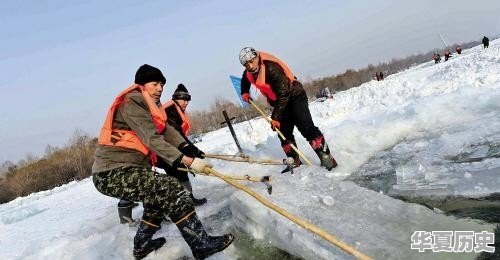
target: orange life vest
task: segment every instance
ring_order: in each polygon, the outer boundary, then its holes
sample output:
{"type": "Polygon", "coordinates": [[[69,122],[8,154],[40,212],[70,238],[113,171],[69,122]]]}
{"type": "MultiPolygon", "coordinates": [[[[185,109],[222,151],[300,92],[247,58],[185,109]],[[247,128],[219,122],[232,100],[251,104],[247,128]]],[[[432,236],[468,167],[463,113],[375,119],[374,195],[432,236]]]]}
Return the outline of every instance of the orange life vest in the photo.
{"type": "Polygon", "coordinates": [[[264,61],[271,61],[277,63],[283,70],[287,79],[290,85],[296,78],[292,71],[288,67],[285,63],[276,57],[270,54],[263,52],[259,51],[258,54],[260,57],[260,67],[256,81],[253,74],[247,71],[246,76],[250,83],[254,84],[265,97],[275,102],[277,98],[275,93],[272,90],[270,85],[265,82],[265,66],[264,61]]]}
{"type": "Polygon", "coordinates": [[[169,107],[173,105],[174,105],[177,111],[180,116],[182,121],[181,128],[184,135],[185,136],[187,136],[189,132],[191,127],[189,118],[187,114],[183,112],[181,108],[175,101],[171,100],[166,103],[162,105],[163,110],[165,110],[169,107]]]}
{"type": "Polygon", "coordinates": [[[163,133],[166,127],[166,121],[167,117],[165,111],[156,105],[151,98],[142,85],[134,84],[123,91],[117,96],[109,109],[98,139],[98,145],[116,146],[136,150],[146,155],[149,155],[154,166],[156,164],[157,158],[156,154],[149,149],[139,138],[135,132],[130,130],[114,129],[113,126],[113,121],[116,110],[119,106],[121,104],[126,101],[125,96],[132,91],[139,90],[143,96],[148,106],[153,122],[155,125],[159,134],[163,133]]]}

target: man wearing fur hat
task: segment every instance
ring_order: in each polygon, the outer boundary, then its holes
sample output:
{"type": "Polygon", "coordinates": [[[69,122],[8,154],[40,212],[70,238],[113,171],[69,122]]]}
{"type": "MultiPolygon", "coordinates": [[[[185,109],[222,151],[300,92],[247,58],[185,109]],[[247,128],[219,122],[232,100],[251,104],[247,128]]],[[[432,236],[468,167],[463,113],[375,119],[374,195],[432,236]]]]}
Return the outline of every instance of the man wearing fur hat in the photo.
{"type": "Polygon", "coordinates": [[[197,216],[189,191],[186,191],[179,181],[171,176],[153,173],[152,167],[160,157],[173,167],[183,164],[197,171],[203,172],[205,168],[212,166],[203,159],[190,157],[185,155],[180,151],[185,144],[185,140],[166,123],[166,113],[160,106],[160,99],[166,79],[159,69],[146,64],[138,69],[135,76],[135,83],[120,93],[111,106],[108,113],[98,139],[98,144],[92,169],[94,184],[97,190],[105,195],[130,201],[141,201],[144,206],[144,212],[136,234],[134,238],[134,245],[133,254],[136,259],[142,259],[165,244],[166,239],[162,237],[153,239],[153,235],[160,229],[163,218],[168,217],[175,223],[185,240],[190,247],[194,257],[202,259],[224,249],[233,241],[234,237],[230,234],[219,236],[209,236],[197,216]]]}
{"type": "MultiPolygon", "coordinates": [[[[182,149],[184,154],[194,158],[195,157],[203,159],[205,158],[205,154],[194,145],[187,137],[188,134],[191,127],[188,115],[185,111],[191,99],[189,92],[183,84],[179,84],[172,96],[171,100],[162,105],[167,115],[167,123],[171,126],[183,137],[186,143],[182,149]]],[[[165,161],[158,157],[159,160],[155,166],[164,169],[168,175],[174,177],[181,182],[185,189],[191,193],[190,196],[195,206],[202,205],[208,201],[204,198],[198,199],[193,196],[192,191],[192,186],[187,172],[179,170],[168,165],[165,161]]],[[[132,218],[132,209],[139,204],[137,203],[121,199],[118,204],[118,211],[120,223],[125,224],[135,222],[132,218]]]]}

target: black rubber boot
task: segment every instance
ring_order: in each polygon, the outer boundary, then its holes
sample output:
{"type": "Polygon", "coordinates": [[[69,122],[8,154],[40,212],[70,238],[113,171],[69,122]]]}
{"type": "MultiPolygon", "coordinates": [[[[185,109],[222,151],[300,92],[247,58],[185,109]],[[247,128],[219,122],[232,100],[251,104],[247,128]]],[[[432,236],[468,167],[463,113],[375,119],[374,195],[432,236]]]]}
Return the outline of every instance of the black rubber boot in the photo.
{"type": "Polygon", "coordinates": [[[162,218],[158,219],[143,219],[139,225],[137,232],[134,238],[134,243],[133,256],[137,259],[141,259],[145,257],[150,253],[162,247],[166,243],[166,239],[162,237],[160,238],[152,239],[153,236],[160,227],[161,222],[162,218]]]}
{"type": "Polygon", "coordinates": [[[193,201],[194,206],[199,206],[206,203],[207,201],[207,199],[205,198],[197,199],[193,196],[192,191],[192,186],[189,180],[188,181],[184,181],[180,183],[185,187],[186,191],[187,190],[191,193],[190,196],[193,201]]]}
{"type": "MultiPolygon", "coordinates": [[[[291,145],[291,143],[287,143],[284,145],[282,145],[282,148],[288,158],[292,158],[294,160],[293,167],[294,168],[296,168],[303,164],[302,163],[298,154],[293,149],[291,145]]],[[[293,173],[292,169],[289,167],[292,165],[288,165],[285,169],[280,172],[282,173],[291,172],[293,173]]],[[[297,143],[293,142],[293,145],[296,146],[296,144],[297,143]]]]}
{"type": "Polygon", "coordinates": [[[326,143],[323,135],[321,135],[316,138],[310,141],[310,144],[318,156],[321,162],[321,166],[324,166],[327,170],[331,170],[337,166],[337,162],[336,161],[330,153],[329,147],[326,143]]]}
{"type": "Polygon", "coordinates": [[[118,210],[119,220],[121,224],[129,224],[134,222],[134,220],[132,217],[132,209],[140,204],[137,203],[132,201],[123,200],[123,199],[119,201],[118,206],[118,210]]]}
{"type": "Polygon", "coordinates": [[[195,206],[199,206],[205,204],[207,201],[207,199],[205,198],[198,199],[196,198],[191,194],[190,196],[193,201],[194,205],[195,206]]]}
{"type": "Polygon", "coordinates": [[[170,217],[176,224],[182,235],[184,239],[190,247],[194,257],[197,259],[204,259],[214,254],[223,250],[231,244],[235,237],[231,234],[227,234],[220,236],[209,236],[206,232],[202,224],[198,218],[196,213],[194,211],[180,218],[170,217]]]}

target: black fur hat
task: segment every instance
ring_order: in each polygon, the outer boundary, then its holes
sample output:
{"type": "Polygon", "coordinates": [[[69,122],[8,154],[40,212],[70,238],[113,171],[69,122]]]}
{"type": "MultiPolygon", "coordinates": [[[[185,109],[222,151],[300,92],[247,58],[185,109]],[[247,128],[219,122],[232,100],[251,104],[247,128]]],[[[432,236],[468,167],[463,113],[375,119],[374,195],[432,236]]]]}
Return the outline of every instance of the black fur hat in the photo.
{"type": "Polygon", "coordinates": [[[185,87],[182,83],[178,85],[177,88],[173,94],[172,97],[173,100],[183,100],[190,101],[191,99],[191,97],[186,87],[185,87]]]}
{"type": "Polygon", "coordinates": [[[147,64],[143,64],[137,71],[135,75],[135,81],[133,81],[137,84],[143,85],[149,82],[156,81],[165,84],[166,80],[162,73],[159,69],[154,67],[147,64]]]}

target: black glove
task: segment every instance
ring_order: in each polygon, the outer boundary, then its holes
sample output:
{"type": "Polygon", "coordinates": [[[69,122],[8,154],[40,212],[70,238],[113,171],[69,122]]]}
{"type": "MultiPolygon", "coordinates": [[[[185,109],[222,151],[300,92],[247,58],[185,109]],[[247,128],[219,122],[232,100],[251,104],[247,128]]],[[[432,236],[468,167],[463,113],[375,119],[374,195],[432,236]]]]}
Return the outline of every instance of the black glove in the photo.
{"type": "Polygon", "coordinates": [[[198,149],[198,154],[197,152],[196,157],[201,158],[199,159],[204,159],[206,156],[204,152],[198,149]]]}
{"type": "Polygon", "coordinates": [[[184,154],[190,157],[196,157],[202,159],[206,158],[205,157],[205,153],[192,144],[186,143],[188,142],[184,142],[179,146],[179,150],[184,154]]]}
{"type": "Polygon", "coordinates": [[[165,170],[169,168],[170,166],[161,158],[159,156],[156,164],[155,167],[157,167],[165,170]]]}

